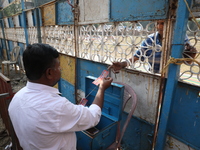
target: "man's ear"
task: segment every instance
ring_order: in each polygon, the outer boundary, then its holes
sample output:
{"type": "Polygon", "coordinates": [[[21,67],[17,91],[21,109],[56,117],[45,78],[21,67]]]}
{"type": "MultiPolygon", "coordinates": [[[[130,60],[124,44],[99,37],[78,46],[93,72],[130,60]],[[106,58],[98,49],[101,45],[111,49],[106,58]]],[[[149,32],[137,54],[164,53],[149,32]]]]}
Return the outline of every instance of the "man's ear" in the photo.
{"type": "Polygon", "coordinates": [[[45,74],[48,79],[52,79],[53,77],[53,69],[52,68],[48,68],[45,73],[45,74]]]}

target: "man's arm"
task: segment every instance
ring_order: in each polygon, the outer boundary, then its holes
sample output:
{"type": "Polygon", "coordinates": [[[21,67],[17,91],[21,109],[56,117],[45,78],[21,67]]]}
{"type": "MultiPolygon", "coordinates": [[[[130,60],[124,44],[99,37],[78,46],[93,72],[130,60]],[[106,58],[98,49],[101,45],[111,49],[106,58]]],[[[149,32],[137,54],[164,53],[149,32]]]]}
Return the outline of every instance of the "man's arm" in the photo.
{"type": "MultiPolygon", "coordinates": [[[[107,70],[111,70],[110,69],[114,72],[112,73],[116,73],[115,74],[120,72],[120,70],[130,65],[127,61],[122,61],[124,62],[113,62],[113,64],[107,68],[109,69],[107,70]]],[[[138,60],[139,58],[135,56],[134,57],[129,59],[130,62],[134,62],[138,60]]]]}
{"type": "Polygon", "coordinates": [[[104,100],[104,96],[105,90],[112,84],[110,83],[114,80],[113,79],[109,77],[107,78],[103,78],[103,79],[100,84],[99,87],[99,88],[96,95],[94,100],[93,103],[94,104],[98,105],[102,110],[104,100]]]}

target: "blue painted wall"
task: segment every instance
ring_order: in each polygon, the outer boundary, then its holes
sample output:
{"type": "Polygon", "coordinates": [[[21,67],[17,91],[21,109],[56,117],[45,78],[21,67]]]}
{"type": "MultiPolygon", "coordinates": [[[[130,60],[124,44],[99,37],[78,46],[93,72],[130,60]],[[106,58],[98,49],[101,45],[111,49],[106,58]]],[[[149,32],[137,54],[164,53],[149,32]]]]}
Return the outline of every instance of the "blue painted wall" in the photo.
{"type": "Polygon", "coordinates": [[[10,54],[13,48],[14,48],[13,41],[8,40],[8,44],[9,54],[9,60],[10,58],[10,54]]]}
{"type": "Polygon", "coordinates": [[[169,4],[168,0],[133,0],[110,0],[110,20],[113,21],[125,21],[144,20],[148,20],[163,19],[167,18],[169,4]]]}
{"type": "Polygon", "coordinates": [[[12,17],[9,17],[8,20],[9,26],[10,28],[14,28],[14,25],[12,17]]]}
{"type": "Polygon", "coordinates": [[[199,95],[200,87],[198,87],[179,82],[176,91],[175,95],[173,99],[170,115],[169,120],[168,131],[170,135],[174,137],[192,147],[196,149],[200,149],[199,134],[200,136],[200,97],[199,95]]]}
{"type": "MultiPolygon", "coordinates": [[[[56,24],[60,25],[73,24],[74,24],[74,15],[72,11],[72,7],[65,1],[60,1],[56,3],[56,24]]],[[[74,1],[72,0],[71,3],[73,6],[74,2],[74,1]]]]}
{"type": "Polygon", "coordinates": [[[75,104],[76,103],[75,98],[75,91],[74,86],[67,81],[61,78],[58,84],[59,90],[62,94],[62,96],[66,97],[68,100],[75,104]]]}
{"type": "MultiPolygon", "coordinates": [[[[144,120],[140,119],[136,117],[132,117],[132,118],[126,131],[124,137],[122,141],[123,150],[151,150],[151,144],[153,136],[154,126],[151,124],[150,124],[144,120]]],[[[78,85],[77,84],[79,90],[85,91],[85,77],[89,75],[97,77],[102,73],[102,71],[107,69],[108,65],[96,62],[86,60],[82,59],[78,59],[77,63],[77,67],[78,85]]],[[[122,123],[124,123],[124,122],[127,117],[127,113],[123,113],[122,118],[122,123]]]]}
{"type": "MultiPolygon", "coordinates": [[[[154,127],[153,124],[151,124],[147,122],[146,121],[139,118],[133,116],[130,121],[125,133],[125,134],[122,140],[122,146],[123,150],[151,150],[151,148],[153,136],[154,127]]],[[[123,113],[122,114],[122,124],[124,124],[125,120],[127,117],[127,113],[125,112],[123,113]]]]}
{"type": "Polygon", "coordinates": [[[78,89],[83,90],[81,91],[85,91],[85,77],[89,75],[96,77],[99,77],[101,74],[103,70],[107,70],[108,65],[103,64],[96,62],[91,61],[82,59],[78,59],[77,64],[77,76],[78,82],[77,80],[78,86],[77,84],[78,89]]]}

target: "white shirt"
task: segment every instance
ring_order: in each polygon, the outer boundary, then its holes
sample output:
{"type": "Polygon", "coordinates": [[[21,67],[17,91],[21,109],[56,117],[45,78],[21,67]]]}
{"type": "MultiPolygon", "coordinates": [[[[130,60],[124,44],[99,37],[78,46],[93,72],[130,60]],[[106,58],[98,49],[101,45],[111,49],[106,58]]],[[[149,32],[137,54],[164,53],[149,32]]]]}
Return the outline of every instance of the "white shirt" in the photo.
{"type": "Polygon", "coordinates": [[[9,114],[16,133],[21,145],[24,150],[76,150],[76,136],[75,131],[79,131],[87,129],[94,126],[99,122],[101,114],[101,110],[98,105],[92,104],[89,108],[81,105],[75,105],[65,98],[58,95],[59,91],[55,88],[41,84],[31,83],[33,82],[27,82],[27,85],[18,92],[14,96],[9,106],[9,114]]]}

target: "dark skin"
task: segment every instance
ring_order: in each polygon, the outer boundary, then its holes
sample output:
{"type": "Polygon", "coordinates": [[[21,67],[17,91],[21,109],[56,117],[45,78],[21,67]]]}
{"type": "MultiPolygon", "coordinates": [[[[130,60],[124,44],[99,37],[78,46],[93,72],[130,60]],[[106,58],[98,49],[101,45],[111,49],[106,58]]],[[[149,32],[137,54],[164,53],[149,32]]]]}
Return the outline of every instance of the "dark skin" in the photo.
{"type": "MultiPolygon", "coordinates": [[[[120,72],[121,69],[126,67],[130,65],[125,61],[123,62],[113,62],[113,64],[112,65],[108,67],[108,71],[109,70],[111,69],[115,74],[120,72]]],[[[187,43],[186,45],[185,43],[185,50],[183,54],[184,58],[194,58],[196,56],[196,52],[197,52],[196,48],[195,48],[191,46],[187,43]]],[[[157,31],[160,35],[160,39],[161,43],[163,39],[164,21],[163,20],[159,20],[158,22],[157,20],[157,27],[156,25],[157,31]]],[[[129,59],[130,62],[134,62],[138,60],[139,60],[139,58],[134,56],[134,57],[129,59]]],[[[191,61],[187,61],[188,64],[190,64],[193,62],[191,61]]]]}
{"type": "MultiPolygon", "coordinates": [[[[30,82],[42,84],[49,86],[51,86],[51,87],[55,85],[59,80],[61,76],[61,72],[59,59],[57,57],[54,61],[54,65],[51,67],[46,69],[46,70],[38,80],[29,80],[30,82]]],[[[102,78],[104,79],[100,82],[98,91],[97,92],[97,93],[93,102],[93,104],[94,104],[98,105],[102,110],[104,99],[104,93],[106,89],[110,86],[113,80],[112,78],[108,77],[106,78],[102,78]]]]}

